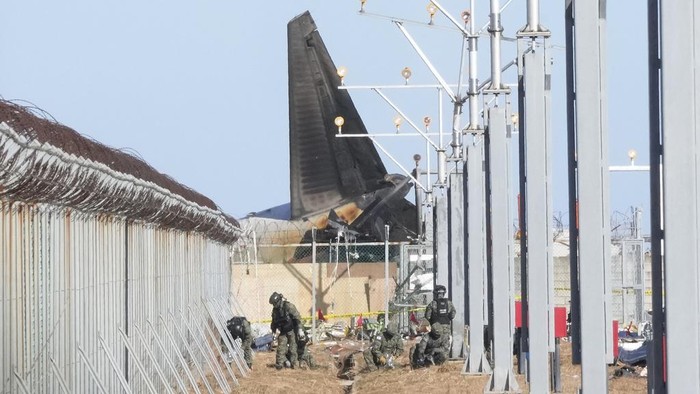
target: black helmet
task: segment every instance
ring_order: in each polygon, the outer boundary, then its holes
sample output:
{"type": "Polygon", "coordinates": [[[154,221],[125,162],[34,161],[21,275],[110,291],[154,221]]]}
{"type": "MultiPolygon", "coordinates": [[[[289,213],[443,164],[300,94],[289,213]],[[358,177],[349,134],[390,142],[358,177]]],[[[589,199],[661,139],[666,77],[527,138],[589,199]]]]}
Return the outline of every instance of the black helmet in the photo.
{"type": "Polygon", "coordinates": [[[275,305],[281,300],[282,296],[282,295],[276,292],[273,292],[269,299],[269,303],[272,305],[275,305]]]}
{"type": "Polygon", "coordinates": [[[436,298],[444,298],[446,293],[446,287],[442,285],[437,285],[434,289],[434,295],[438,297],[436,298]]]}
{"type": "Polygon", "coordinates": [[[397,331],[396,327],[394,323],[388,323],[385,329],[385,332],[391,336],[396,335],[397,331]]]}

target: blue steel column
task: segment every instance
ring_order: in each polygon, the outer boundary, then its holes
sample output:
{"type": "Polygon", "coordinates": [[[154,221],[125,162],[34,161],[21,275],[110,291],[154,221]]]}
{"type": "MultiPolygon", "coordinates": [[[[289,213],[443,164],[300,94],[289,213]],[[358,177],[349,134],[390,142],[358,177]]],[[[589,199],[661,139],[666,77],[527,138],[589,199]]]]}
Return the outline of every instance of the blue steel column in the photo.
{"type": "Polygon", "coordinates": [[[484,213],[484,201],[483,146],[481,137],[475,137],[475,144],[467,144],[465,171],[466,226],[467,230],[466,250],[467,262],[467,296],[466,301],[467,307],[466,322],[469,326],[469,351],[463,373],[480,374],[491,372],[490,365],[486,359],[483,346],[484,328],[484,311],[485,291],[483,271],[486,264],[484,213]]]}
{"type": "Polygon", "coordinates": [[[510,269],[512,262],[511,248],[512,242],[509,219],[508,168],[506,122],[505,110],[500,107],[488,108],[488,128],[486,132],[487,147],[489,204],[487,208],[490,216],[490,244],[487,245],[489,258],[488,262],[491,267],[491,284],[492,310],[491,308],[493,337],[492,350],[494,362],[493,372],[485,388],[485,392],[519,392],[519,387],[513,372],[512,353],[512,328],[510,311],[512,307],[510,269]]]}
{"type": "Polygon", "coordinates": [[[607,238],[605,232],[610,217],[606,211],[608,197],[606,188],[608,175],[607,160],[607,141],[604,111],[600,104],[604,101],[604,70],[601,66],[602,57],[601,46],[604,36],[601,32],[601,22],[605,15],[605,3],[601,1],[587,1],[575,0],[573,4],[575,25],[574,33],[575,47],[574,53],[576,104],[575,112],[578,174],[579,232],[579,264],[582,360],[582,390],[586,393],[607,393],[606,345],[607,337],[606,332],[610,330],[606,323],[606,305],[605,266],[610,257],[605,244],[607,238]]]}
{"type": "Polygon", "coordinates": [[[668,393],[700,393],[700,273],[699,266],[700,209],[698,139],[700,135],[700,66],[700,1],[666,1],[660,3],[661,49],[662,66],[661,71],[663,150],[663,210],[665,281],[668,393]]]}

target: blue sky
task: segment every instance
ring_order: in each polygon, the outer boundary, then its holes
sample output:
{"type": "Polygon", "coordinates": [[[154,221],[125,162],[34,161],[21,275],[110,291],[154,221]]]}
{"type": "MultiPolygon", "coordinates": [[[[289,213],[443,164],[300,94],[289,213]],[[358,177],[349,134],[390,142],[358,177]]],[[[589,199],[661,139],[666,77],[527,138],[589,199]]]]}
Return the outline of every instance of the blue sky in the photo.
{"type": "MultiPolygon", "coordinates": [[[[412,84],[430,84],[435,82],[400,31],[386,19],[358,14],[358,0],[197,1],[75,0],[60,2],[25,0],[4,3],[0,37],[0,94],[3,98],[28,100],[48,112],[60,122],[111,147],[132,149],[154,167],[213,199],[225,211],[237,217],[289,201],[286,22],[309,9],[336,64],[348,67],[347,85],[403,84],[400,72],[405,65],[413,68],[412,84]]],[[[627,151],[633,147],[638,153],[637,164],[648,164],[646,49],[646,6],[631,7],[625,2],[608,2],[609,164],[627,164],[627,151]]],[[[566,164],[565,61],[563,26],[563,1],[541,1],[542,23],[552,31],[553,83],[554,211],[567,212],[566,164]]],[[[444,18],[437,16],[433,29],[420,22],[405,25],[448,82],[457,82],[461,39],[444,18]]],[[[631,205],[643,208],[648,223],[648,175],[644,173],[611,174],[611,210],[625,212],[631,205]]],[[[390,132],[395,111],[369,90],[350,92],[370,132],[390,132]]],[[[386,92],[416,122],[428,115],[437,119],[437,95],[432,91],[386,92]]],[[[427,23],[426,1],[367,0],[367,12],[427,23]]],[[[414,152],[424,154],[424,145],[419,139],[386,140],[386,145],[407,168],[414,152]]],[[[525,24],[525,0],[513,0],[502,16],[507,37],[525,24]]],[[[479,41],[479,79],[489,77],[488,36],[479,41]]],[[[488,21],[489,1],[479,0],[473,16],[480,27],[488,21]]],[[[441,4],[458,16],[468,1],[442,0],[441,4]]],[[[503,63],[515,57],[515,44],[503,43],[503,63]]],[[[504,73],[504,82],[516,83],[515,70],[504,73]]],[[[389,171],[401,171],[385,158],[389,171]]],[[[448,109],[446,105],[445,128],[449,128],[448,109]]]]}

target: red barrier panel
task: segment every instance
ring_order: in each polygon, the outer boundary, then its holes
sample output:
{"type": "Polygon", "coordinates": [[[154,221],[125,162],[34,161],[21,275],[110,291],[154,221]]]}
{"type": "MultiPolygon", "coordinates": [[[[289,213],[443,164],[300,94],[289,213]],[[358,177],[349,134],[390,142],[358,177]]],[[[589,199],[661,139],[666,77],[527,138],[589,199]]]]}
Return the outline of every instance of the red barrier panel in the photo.
{"type": "Polygon", "coordinates": [[[515,303],[515,327],[517,328],[521,328],[522,326],[522,310],[521,301],[516,300],[515,303]]]}
{"type": "Polygon", "coordinates": [[[562,338],[567,336],[566,323],[567,314],[566,307],[554,307],[554,332],[555,338],[562,338]]]}

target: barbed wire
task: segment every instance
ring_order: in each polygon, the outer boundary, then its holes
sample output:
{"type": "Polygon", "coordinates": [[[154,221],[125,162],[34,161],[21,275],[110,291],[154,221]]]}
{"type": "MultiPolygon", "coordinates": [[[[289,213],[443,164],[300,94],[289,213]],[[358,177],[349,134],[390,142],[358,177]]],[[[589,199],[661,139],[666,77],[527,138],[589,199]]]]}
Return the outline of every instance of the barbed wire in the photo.
{"type": "Polygon", "coordinates": [[[210,199],[158,172],[145,162],[131,155],[99,143],[53,121],[37,117],[27,109],[17,104],[0,100],[0,198],[33,203],[47,203],[74,208],[81,211],[112,214],[183,231],[197,231],[216,241],[230,244],[236,240],[240,232],[240,226],[236,220],[222,212],[210,199]]]}

